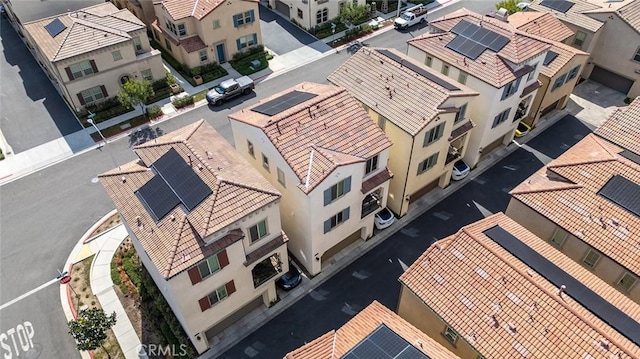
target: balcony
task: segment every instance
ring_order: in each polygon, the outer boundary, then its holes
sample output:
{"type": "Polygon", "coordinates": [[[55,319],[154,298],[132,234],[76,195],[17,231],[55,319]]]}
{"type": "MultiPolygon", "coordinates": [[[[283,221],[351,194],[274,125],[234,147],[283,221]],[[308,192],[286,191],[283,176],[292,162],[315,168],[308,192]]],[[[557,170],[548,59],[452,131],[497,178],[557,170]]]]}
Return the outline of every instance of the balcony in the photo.
{"type": "Polygon", "coordinates": [[[362,203],[362,213],[361,218],[363,218],[374,212],[381,207],[381,194],[382,190],[381,188],[373,192],[365,197],[362,203]]]}
{"type": "Polygon", "coordinates": [[[459,159],[461,157],[462,149],[463,148],[458,148],[450,144],[446,159],[445,164],[446,165],[454,161],[459,159]]]}
{"type": "Polygon", "coordinates": [[[256,264],[252,271],[251,270],[254,286],[254,288],[257,288],[282,272],[282,262],[279,253],[276,253],[271,256],[256,264]]]}

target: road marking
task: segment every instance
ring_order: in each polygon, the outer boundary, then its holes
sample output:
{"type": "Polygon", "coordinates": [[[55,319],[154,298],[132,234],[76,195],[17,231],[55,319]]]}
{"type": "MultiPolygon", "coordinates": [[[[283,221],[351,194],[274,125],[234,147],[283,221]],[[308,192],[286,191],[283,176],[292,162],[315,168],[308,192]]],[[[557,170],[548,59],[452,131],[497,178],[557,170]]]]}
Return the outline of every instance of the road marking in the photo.
{"type": "Polygon", "coordinates": [[[4,304],[0,306],[0,310],[1,310],[37,292],[45,288],[54,283],[58,282],[58,279],[55,278],[51,280],[28,292],[4,304]]]}

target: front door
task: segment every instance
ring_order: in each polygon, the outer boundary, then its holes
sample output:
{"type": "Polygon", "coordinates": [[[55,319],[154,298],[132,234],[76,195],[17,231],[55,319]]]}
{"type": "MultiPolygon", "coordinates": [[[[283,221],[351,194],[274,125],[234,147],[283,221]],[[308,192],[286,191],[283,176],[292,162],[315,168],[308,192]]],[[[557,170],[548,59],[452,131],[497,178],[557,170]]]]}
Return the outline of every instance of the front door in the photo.
{"type": "Polygon", "coordinates": [[[226,62],[224,47],[224,44],[219,44],[217,45],[216,46],[217,54],[218,58],[218,62],[221,64],[226,62]]]}

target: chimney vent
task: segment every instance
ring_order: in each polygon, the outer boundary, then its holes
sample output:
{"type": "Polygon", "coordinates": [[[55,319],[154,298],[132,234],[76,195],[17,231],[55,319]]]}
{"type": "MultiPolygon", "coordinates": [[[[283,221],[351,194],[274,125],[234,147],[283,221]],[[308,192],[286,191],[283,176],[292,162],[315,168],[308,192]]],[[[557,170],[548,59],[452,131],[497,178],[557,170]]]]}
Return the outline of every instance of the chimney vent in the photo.
{"type": "Polygon", "coordinates": [[[126,178],[127,177],[123,176],[121,177],[121,181],[123,184],[126,183],[126,178]]]}
{"type": "Polygon", "coordinates": [[[562,293],[564,293],[566,289],[566,285],[562,284],[558,291],[558,296],[562,297],[562,293]]]}

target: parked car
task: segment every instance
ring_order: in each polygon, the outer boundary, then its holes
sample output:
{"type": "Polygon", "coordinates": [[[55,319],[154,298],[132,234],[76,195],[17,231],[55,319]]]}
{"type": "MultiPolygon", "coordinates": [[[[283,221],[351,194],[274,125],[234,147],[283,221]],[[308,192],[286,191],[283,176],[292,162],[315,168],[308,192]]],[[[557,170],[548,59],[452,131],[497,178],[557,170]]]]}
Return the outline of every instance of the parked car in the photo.
{"type": "Polygon", "coordinates": [[[223,102],[241,94],[246,95],[250,93],[255,87],[254,81],[249,76],[244,76],[237,79],[232,79],[226,80],[216,86],[207,93],[206,98],[209,104],[217,106],[221,106],[223,102]]]}
{"type": "Polygon", "coordinates": [[[531,129],[531,126],[530,126],[524,122],[520,121],[518,125],[515,132],[515,137],[520,138],[518,137],[522,137],[529,133],[531,129]]]}
{"type": "Polygon", "coordinates": [[[387,228],[393,224],[395,220],[395,217],[392,212],[385,207],[382,210],[375,214],[374,223],[376,228],[380,230],[383,229],[387,228]]]}
{"type": "Polygon", "coordinates": [[[454,163],[452,175],[452,179],[456,181],[464,179],[469,173],[470,172],[470,168],[463,160],[459,160],[454,163]]]}
{"type": "Polygon", "coordinates": [[[294,264],[292,260],[289,260],[289,271],[282,276],[276,280],[276,285],[282,289],[287,291],[292,289],[296,287],[301,281],[302,277],[300,272],[294,264]]]}

